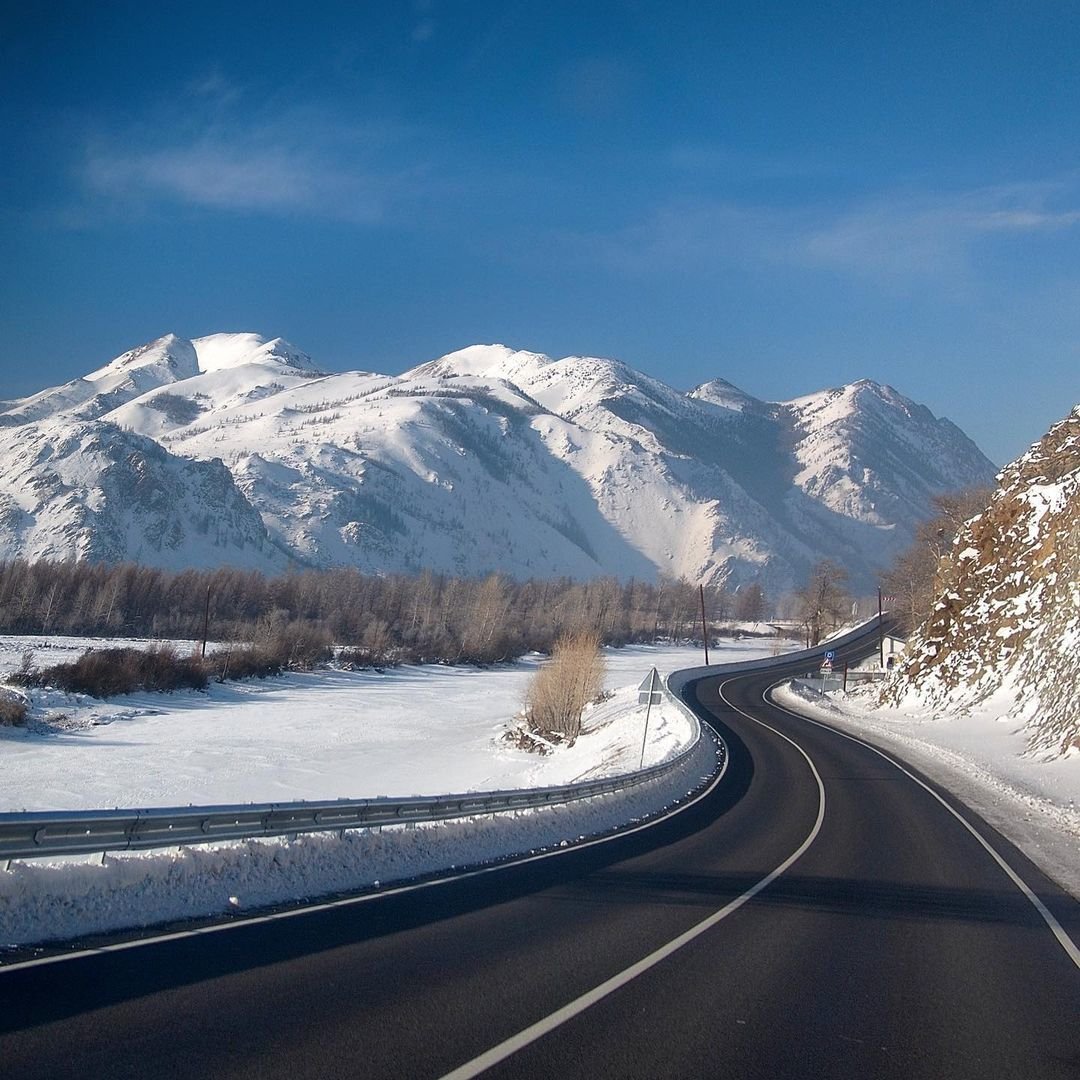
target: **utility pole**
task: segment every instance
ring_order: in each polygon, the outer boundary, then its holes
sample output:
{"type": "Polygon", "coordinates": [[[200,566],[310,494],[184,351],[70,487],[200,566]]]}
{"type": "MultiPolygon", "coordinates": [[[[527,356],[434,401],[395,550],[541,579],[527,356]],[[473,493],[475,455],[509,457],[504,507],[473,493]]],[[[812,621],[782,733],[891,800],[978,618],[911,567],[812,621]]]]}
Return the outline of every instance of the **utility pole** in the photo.
{"type": "Polygon", "coordinates": [[[705,666],[709,666],[708,647],[708,627],[706,619],[705,608],[703,583],[699,588],[704,647],[705,666]]]}
{"type": "Polygon", "coordinates": [[[208,631],[211,589],[211,585],[207,585],[204,613],[204,622],[203,626],[201,655],[204,660],[206,655],[208,631]]]}
{"type": "Polygon", "coordinates": [[[884,638],[882,618],[882,592],[880,584],[877,589],[878,612],[879,650],[879,665],[883,671],[885,667],[884,648],[884,638]]]}

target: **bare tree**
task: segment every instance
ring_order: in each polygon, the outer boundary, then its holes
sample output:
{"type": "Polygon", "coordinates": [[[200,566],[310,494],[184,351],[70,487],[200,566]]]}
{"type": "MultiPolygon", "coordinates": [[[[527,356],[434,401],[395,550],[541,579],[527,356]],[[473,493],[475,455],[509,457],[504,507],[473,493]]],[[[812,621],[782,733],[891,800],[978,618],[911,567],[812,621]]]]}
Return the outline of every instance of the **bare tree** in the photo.
{"type": "Polygon", "coordinates": [[[958,531],[964,523],[985,509],[991,494],[989,489],[978,488],[936,496],[933,501],[937,515],[917,528],[915,543],[899,554],[882,578],[884,590],[896,599],[891,606],[909,632],[930,617],[933,604],[942,587],[941,571],[943,558],[948,554],[958,531]]]}
{"type": "Polygon", "coordinates": [[[800,604],[799,617],[806,632],[808,646],[817,646],[823,635],[839,626],[851,606],[851,599],[846,589],[847,571],[827,558],[816,563],[812,570],[807,584],[795,592],[800,604]]]}
{"type": "Polygon", "coordinates": [[[735,594],[734,613],[735,619],[756,622],[764,618],[767,612],[767,606],[765,594],[760,584],[755,581],[738,588],[735,594]]]}

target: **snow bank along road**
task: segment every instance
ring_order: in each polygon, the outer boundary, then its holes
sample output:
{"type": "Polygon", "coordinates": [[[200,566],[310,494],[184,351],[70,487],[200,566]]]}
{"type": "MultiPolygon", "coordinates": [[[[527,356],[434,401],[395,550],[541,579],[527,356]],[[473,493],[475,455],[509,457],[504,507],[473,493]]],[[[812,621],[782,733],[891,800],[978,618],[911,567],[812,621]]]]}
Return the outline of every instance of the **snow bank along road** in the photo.
{"type": "Polygon", "coordinates": [[[337,909],[0,974],[0,1055],[6,1077],[465,1077],[597,1077],[1076,1077],[1080,1069],[1078,1026],[1080,907],[970,811],[956,807],[974,833],[950,810],[951,798],[917,781],[870,747],[766,703],[768,684],[807,665],[792,667],[697,681],[687,691],[728,742],[729,768],[707,797],[652,828],[558,856],[337,909]],[[980,837],[1032,892],[1027,895],[986,848],[980,837]]]}

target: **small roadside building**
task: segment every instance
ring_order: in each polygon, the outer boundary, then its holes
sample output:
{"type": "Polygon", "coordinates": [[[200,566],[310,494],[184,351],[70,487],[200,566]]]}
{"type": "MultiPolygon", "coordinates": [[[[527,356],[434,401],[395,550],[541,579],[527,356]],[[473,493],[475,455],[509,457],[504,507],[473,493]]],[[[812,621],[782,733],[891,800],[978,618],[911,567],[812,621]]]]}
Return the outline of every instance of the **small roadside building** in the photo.
{"type": "Polygon", "coordinates": [[[894,632],[885,634],[882,639],[880,650],[872,654],[850,670],[865,672],[877,672],[889,670],[901,662],[907,643],[906,638],[894,632]]]}

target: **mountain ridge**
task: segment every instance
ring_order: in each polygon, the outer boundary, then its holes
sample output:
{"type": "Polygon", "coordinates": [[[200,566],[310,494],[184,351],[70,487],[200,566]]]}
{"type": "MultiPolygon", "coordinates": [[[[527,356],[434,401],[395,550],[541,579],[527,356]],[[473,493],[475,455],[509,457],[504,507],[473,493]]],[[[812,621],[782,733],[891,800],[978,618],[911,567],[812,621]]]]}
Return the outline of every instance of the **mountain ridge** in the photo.
{"type": "MultiPolygon", "coordinates": [[[[893,389],[865,380],[783,402],[763,402],[719,377],[684,393],[615,359],[572,356],[559,359],[502,345],[473,345],[390,376],[361,370],[326,374],[305,353],[281,339],[245,333],[186,339],[170,334],[125,353],[85,377],[0,406],[0,505],[19,508],[0,518],[0,555],[88,557],[63,527],[49,534],[53,511],[33,494],[51,470],[40,446],[64,441],[78,425],[103,425],[155,443],[179,504],[199,515],[217,512],[187,464],[219,462],[251,512],[241,524],[232,493],[221,488],[221,512],[233,517],[246,565],[353,565],[370,572],[432,570],[471,574],[498,570],[517,576],[679,576],[734,585],[757,579],[773,592],[791,588],[821,556],[849,565],[856,587],[870,589],[877,569],[907,543],[937,492],[987,482],[994,467],[959,429],[893,389]]],[[[169,564],[212,565],[222,552],[185,535],[168,553],[169,564]]],[[[90,506],[101,483],[89,464],[82,482],[69,483],[68,500],[90,506]]],[[[166,554],[138,539],[137,512],[128,526],[129,542],[152,562],[166,554]]]]}

